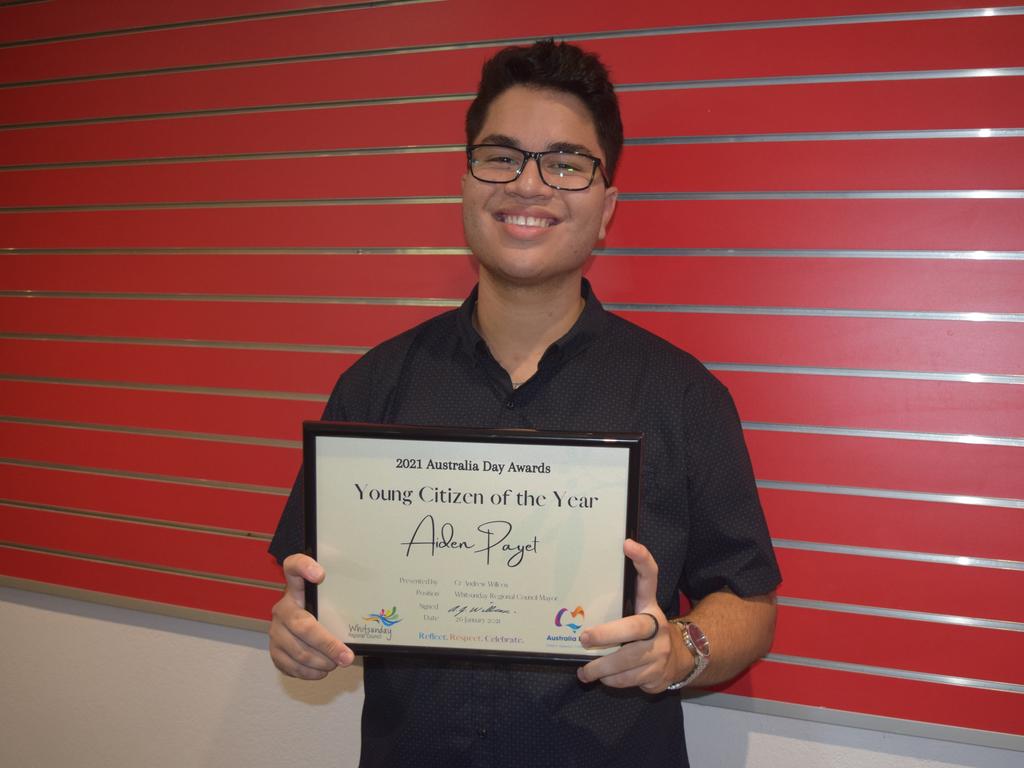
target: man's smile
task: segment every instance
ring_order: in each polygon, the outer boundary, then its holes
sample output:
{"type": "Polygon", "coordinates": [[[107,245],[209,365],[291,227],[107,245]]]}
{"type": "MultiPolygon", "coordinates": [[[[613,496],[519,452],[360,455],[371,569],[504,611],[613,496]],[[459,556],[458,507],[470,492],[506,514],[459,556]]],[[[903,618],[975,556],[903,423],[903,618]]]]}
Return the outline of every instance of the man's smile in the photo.
{"type": "Polygon", "coordinates": [[[549,217],[532,216],[519,214],[503,213],[497,213],[494,217],[500,222],[524,227],[539,228],[546,228],[554,225],[558,223],[557,219],[549,217]]]}

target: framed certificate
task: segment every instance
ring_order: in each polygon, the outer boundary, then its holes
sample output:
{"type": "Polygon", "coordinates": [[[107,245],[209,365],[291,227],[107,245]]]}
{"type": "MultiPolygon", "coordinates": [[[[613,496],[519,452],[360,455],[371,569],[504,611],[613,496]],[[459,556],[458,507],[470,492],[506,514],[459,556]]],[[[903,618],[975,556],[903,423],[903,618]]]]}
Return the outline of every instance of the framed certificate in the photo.
{"type": "Polygon", "coordinates": [[[637,434],[590,434],[508,430],[449,429],[320,422],[304,423],[306,550],[324,566],[328,578],[320,585],[307,585],[307,606],[327,629],[360,654],[407,653],[581,661],[615,649],[584,649],[578,640],[581,629],[632,614],[636,572],[622,551],[623,539],[636,535],[641,439],[637,434]]]}

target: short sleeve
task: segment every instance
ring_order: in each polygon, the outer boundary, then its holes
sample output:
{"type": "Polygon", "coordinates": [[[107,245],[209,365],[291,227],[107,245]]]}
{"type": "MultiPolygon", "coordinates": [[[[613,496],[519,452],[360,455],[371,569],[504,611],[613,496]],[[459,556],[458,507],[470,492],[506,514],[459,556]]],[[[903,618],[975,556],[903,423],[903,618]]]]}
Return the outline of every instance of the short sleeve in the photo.
{"type": "Polygon", "coordinates": [[[680,590],[692,600],[697,600],[712,592],[727,588],[742,597],[768,593],[777,587],[781,579],[757,490],[753,471],[736,408],[727,389],[712,376],[687,392],[686,459],[690,517],[690,532],[680,590]]]}

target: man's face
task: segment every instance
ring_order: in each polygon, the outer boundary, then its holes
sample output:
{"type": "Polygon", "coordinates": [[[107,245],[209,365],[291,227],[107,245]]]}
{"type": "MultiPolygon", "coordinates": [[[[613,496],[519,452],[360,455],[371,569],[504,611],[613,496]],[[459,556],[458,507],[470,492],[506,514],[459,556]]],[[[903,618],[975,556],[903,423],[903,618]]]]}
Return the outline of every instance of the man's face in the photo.
{"type": "MultiPolygon", "coordinates": [[[[504,185],[478,181],[467,171],[462,180],[464,230],[466,239],[484,271],[499,281],[521,285],[538,285],[550,280],[580,272],[596,241],[604,237],[606,226],[616,205],[617,189],[605,186],[599,171],[592,186],[582,191],[557,190],[542,183],[536,161],[531,158],[518,179],[504,185]]],[[[570,148],[604,160],[593,121],[583,102],[575,95],[553,90],[513,86],[501,94],[491,104],[479,135],[473,142],[510,145],[530,152],[570,148]]]]}

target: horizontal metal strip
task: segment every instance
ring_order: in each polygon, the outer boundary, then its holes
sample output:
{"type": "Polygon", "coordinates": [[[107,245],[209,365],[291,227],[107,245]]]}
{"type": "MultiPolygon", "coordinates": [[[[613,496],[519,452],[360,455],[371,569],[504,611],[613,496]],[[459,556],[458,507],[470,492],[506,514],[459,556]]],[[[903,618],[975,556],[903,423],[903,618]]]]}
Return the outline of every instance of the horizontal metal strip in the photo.
{"type": "MultiPolygon", "coordinates": [[[[177,255],[204,254],[245,255],[344,255],[348,254],[363,255],[394,254],[427,255],[468,255],[472,252],[466,247],[330,247],[262,248],[244,247],[240,248],[156,247],[122,248],[76,248],[60,249],[0,247],[0,259],[5,255],[177,255]]],[[[1024,259],[1024,251],[1019,254],[1024,259]]]]}
{"type": "Polygon", "coordinates": [[[21,509],[51,512],[79,517],[93,518],[123,523],[139,524],[153,527],[229,536],[236,538],[270,541],[273,536],[259,532],[178,522],[138,516],[107,513],[99,511],[22,501],[0,497],[0,504],[21,509]]]}
{"type": "Polygon", "coordinates": [[[956,312],[903,311],[784,307],[662,304],[609,303],[605,307],[613,311],[625,311],[688,314],[764,315],[777,316],[828,317],[912,320],[976,321],[1024,323],[1024,314],[1011,313],[956,312]]]}
{"type": "MultiPolygon", "coordinates": [[[[1024,67],[985,68],[856,73],[753,78],[738,78],[622,84],[615,87],[618,92],[636,92],[816,84],[946,79],[964,79],[980,77],[1014,77],[1024,75],[1024,67]]],[[[241,115],[259,113],[429,103],[469,101],[474,97],[474,93],[463,93],[334,100],[212,109],[146,113],[101,117],[19,123],[0,125],[0,131],[62,126],[103,124],[177,118],[241,115]]]]}
{"type": "Polygon", "coordinates": [[[648,137],[627,138],[623,143],[627,146],[712,144],[753,143],[789,143],[843,141],[935,140],[947,139],[1008,138],[1024,137],[1024,128],[978,128],[970,129],[890,130],[882,131],[878,130],[749,134],[648,137]]]}
{"type": "Polygon", "coordinates": [[[13,466],[69,472],[97,476],[123,478],[179,485],[195,486],[225,490],[233,490],[285,497],[291,492],[289,488],[224,481],[218,481],[196,478],[123,470],[104,469],[74,465],[0,457],[0,464],[13,466]]]}
{"type": "Polygon", "coordinates": [[[778,605],[816,610],[827,611],[905,620],[1018,632],[1024,632],[1024,623],[925,612],[832,602],[780,596],[777,600],[778,605]]]}
{"type": "Polygon", "coordinates": [[[706,692],[694,689],[689,691],[684,690],[683,697],[691,706],[708,706],[752,714],[787,718],[848,728],[853,728],[1004,750],[1024,751],[1024,736],[882,716],[816,706],[797,704],[728,693],[706,692]]]}
{"type": "Polygon", "coordinates": [[[249,618],[211,611],[180,606],[137,598],[132,598],[73,587],[7,576],[0,574],[0,586],[44,595],[52,597],[65,598],[140,612],[207,623],[251,631],[265,635],[269,626],[269,621],[249,618]]]}
{"type": "Polygon", "coordinates": [[[618,92],[639,92],[669,90],[772,86],[864,82],[975,78],[980,77],[1011,77],[1024,75],[1024,67],[995,67],[991,68],[966,68],[939,70],[923,70],[806,75],[713,79],[685,81],[667,81],[625,84],[615,86],[618,92]]]}
{"type": "MultiPolygon", "coordinates": [[[[700,192],[656,193],[623,193],[617,196],[620,202],[698,201],[839,200],[924,199],[1024,199],[1024,190],[1008,189],[973,189],[969,190],[831,190],[700,192]]],[[[221,201],[198,200],[151,203],[83,204],[69,205],[0,207],[0,214],[47,212],[89,212],[200,209],[350,206],[462,204],[462,197],[437,195],[353,198],[309,198],[250,200],[240,199],[221,201]]]]}
{"type": "MultiPolygon", "coordinates": [[[[141,33],[262,20],[367,9],[400,5],[411,5],[444,1],[442,0],[365,0],[361,2],[340,3],[335,5],[326,5],[269,12],[244,14],[138,26],[99,31],[29,39],[0,43],[0,49],[25,47],[29,46],[101,38],[115,37],[141,33]]],[[[0,6],[41,1],[39,0],[14,0],[7,3],[0,2],[0,6]]]]}
{"type": "Polygon", "coordinates": [[[773,374],[796,375],[833,376],[856,378],[872,378],[990,384],[1003,384],[1024,385],[1024,375],[983,374],[978,373],[940,372],[884,370],[784,365],[754,364],[719,362],[704,362],[705,366],[711,371],[731,371],[773,374]]]}
{"type": "MultiPolygon", "coordinates": [[[[626,138],[624,146],[666,146],[708,144],[768,143],[789,143],[843,141],[935,140],[959,138],[971,139],[984,138],[1024,138],[1024,129],[1008,128],[981,128],[975,129],[898,130],[894,131],[851,131],[792,133],[646,137],[626,138]]],[[[395,146],[356,148],[331,148],[296,151],[277,151],[225,154],[216,154],[42,163],[0,166],[0,172],[11,171],[212,163],[264,160],[301,159],[332,157],[349,157],[460,153],[464,151],[465,144],[445,144],[441,145],[395,146]]]]}
{"type": "Polygon", "coordinates": [[[605,248],[593,250],[595,255],[610,256],[636,255],[643,256],[662,256],[740,258],[873,259],[912,260],[1004,260],[1011,261],[1024,260],[1024,251],[998,251],[976,250],[969,251],[899,250],[807,249],[700,249],[674,248],[605,248]]]}
{"type": "MultiPolygon", "coordinates": [[[[1008,560],[939,554],[922,552],[804,541],[789,539],[773,538],[773,545],[778,548],[868,557],[983,568],[1018,571],[1024,571],[1024,561],[1008,560]]],[[[1024,623],[1019,627],[1024,631],[1024,623]]]]}
{"type": "Polygon", "coordinates": [[[0,172],[51,169],[138,166],[190,164],[209,162],[231,162],[261,160],[301,159],[335,157],[353,157],[422,154],[461,153],[465,151],[465,144],[390,147],[323,149],[296,151],[282,151],[161,157],[46,163],[0,166],[0,172]]]}
{"type": "Polygon", "coordinates": [[[179,339],[148,338],[144,337],[108,337],[56,334],[6,333],[0,332],[0,340],[50,341],[152,346],[199,348],[286,352],[342,354],[354,354],[361,355],[367,351],[369,347],[351,346],[259,342],[179,339]]]}
{"type": "MultiPolygon", "coordinates": [[[[555,39],[575,42],[599,40],[654,37],[720,32],[919,21],[1020,15],[1024,10],[1018,6],[995,8],[945,10],[798,18],[667,26],[558,34],[555,39]]],[[[242,60],[211,64],[185,65],[13,82],[1,86],[7,88],[116,79],[154,75],[197,72],[287,64],[451,51],[529,44],[538,36],[482,39],[471,41],[414,45],[242,60]]]]}
{"type": "MultiPolygon", "coordinates": [[[[240,303],[416,307],[434,307],[451,308],[461,306],[463,299],[449,298],[307,296],[291,295],[114,292],[92,292],[18,290],[14,291],[0,291],[0,298],[55,298],[59,299],[240,303]]],[[[709,314],[808,317],[830,317],[875,319],[1024,323],[1024,313],[952,312],[844,309],[832,308],[668,304],[611,302],[604,305],[608,310],[619,312],[645,312],[679,314],[709,314]]]]}
{"type": "Polygon", "coordinates": [[[292,449],[302,448],[301,440],[291,440],[177,430],[102,424],[87,422],[76,422],[59,420],[39,419],[0,415],[0,423],[6,423],[55,428],[114,433],[132,435],[162,437],[175,439],[292,449]]]}
{"type": "Polygon", "coordinates": [[[759,479],[756,482],[758,488],[764,489],[876,498],[881,498],[993,507],[1016,509],[1024,509],[1024,500],[1015,499],[901,490],[785,481],[778,481],[759,479]]]}
{"type": "Polygon", "coordinates": [[[55,212],[96,212],[119,211],[245,208],[308,207],[386,205],[415,205],[460,204],[462,198],[454,196],[409,196],[405,197],[371,198],[339,198],[221,201],[188,201],[180,202],[83,205],[10,207],[0,208],[0,214],[11,213],[55,212]]]}
{"type": "MultiPolygon", "coordinates": [[[[0,333],[0,340],[39,341],[196,348],[231,349],[260,351],[362,355],[370,347],[258,342],[153,338],[139,337],[115,337],[60,334],[0,333]]],[[[1024,375],[890,370],[739,363],[704,361],[705,366],[711,370],[793,375],[805,375],[955,382],[985,384],[1001,384],[1024,385],[1024,375]]]]}
{"type": "Polygon", "coordinates": [[[778,191],[685,192],[667,193],[622,193],[618,195],[619,201],[643,202],[648,201],[725,200],[764,200],[845,199],[1013,199],[1024,198],[1024,190],[1007,190],[973,189],[971,190],[812,190],[778,191]]]}
{"type": "Polygon", "coordinates": [[[161,384],[141,382],[90,380],[67,378],[9,375],[0,373],[0,381],[24,383],[33,383],[108,389],[207,395],[229,397],[254,398],[275,400],[326,402],[327,394],[246,389],[235,388],[161,384]]]}
{"type": "MultiPolygon", "coordinates": [[[[849,259],[936,260],[1024,260],[1024,251],[998,251],[976,250],[967,251],[901,250],[801,249],[725,249],[703,248],[637,248],[600,248],[594,250],[594,255],[610,256],[676,256],[680,257],[849,259]]],[[[309,248],[305,247],[285,248],[154,248],[148,247],[130,248],[76,248],[54,249],[14,248],[0,248],[0,259],[5,255],[186,255],[194,254],[267,255],[470,255],[471,251],[465,247],[359,247],[309,248]]]]}
{"type": "Polygon", "coordinates": [[[56,549],[17,544],[9,542],[0,541],[0,547],[43,554],[60,556],[82,561],[93,562],[153,572],[184,576],[211,581],[231,583],[255,587],[279,590],[281,585],[275,582],[194,571],[158,565],[141,561],[132,561],[100,556],[87,555],[56,549]]]}
{"type": "MultiPolygon", "coordinates": [[[[7,124],[0,124],[0,131],[84,125],[99,125],[168,119],[227,116],[279,112],[288,112],[369,106],[381,106],[426,103],[459,102],[468,102],[473,98],[473,94],[465,93],[456,94],[325,101],[288,104],[289,103],[240,107],[156,113],[145,113],[100,117],[7,124]]],[[[5,87],[0,84],[0,91],[5,87]]]]}
{"type": "Polygon", "coordinates": [[[303,304],[326,304],[384,306],[450,307],[457,307],[463,303],[463,299],[433,298],[319,296],[252,294],[225,294],[173,293],[53,291],[18,290],[14,291],[0,291],[0,298],[50,298],[96,300],[152,300],[182,302],[303,304]]]}
{"type": "Polygon", "coordinates": [[[1024,694],[1024,685],[995,681],[921,672],[884,667],[795,656],[785,654],[769,653],[764,659],[775,662],[807,667],[911,680],[919,682],[1001,691],[1024,694]]]}
{"type": "Polygon", "coordinates": [[[955,443],[962,444],[991,445],[1009,447],[1024,447],[1024,438],[996,437],[968,434],[937,433],[895,430],[867,429],[779,423],[752,422],[744,421],[742,426],[747,430],[855,437],[955,443]]]}

